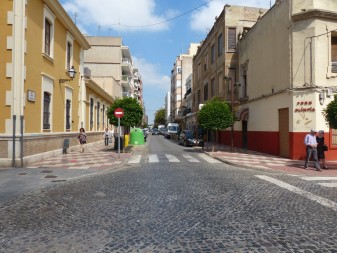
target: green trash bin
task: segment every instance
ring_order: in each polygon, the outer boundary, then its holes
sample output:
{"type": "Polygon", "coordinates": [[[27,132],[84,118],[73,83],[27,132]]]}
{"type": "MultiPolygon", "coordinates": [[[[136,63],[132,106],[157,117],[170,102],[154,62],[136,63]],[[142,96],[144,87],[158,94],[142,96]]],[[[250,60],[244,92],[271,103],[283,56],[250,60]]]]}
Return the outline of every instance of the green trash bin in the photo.
{"type": "Polygon", "coordinates": [[[144,140],[144,134],[142,130],[143,129],[137,128],[135,128],[130,131],[130,144],[133,145],[143,145],[145,143],[144,140]]]}

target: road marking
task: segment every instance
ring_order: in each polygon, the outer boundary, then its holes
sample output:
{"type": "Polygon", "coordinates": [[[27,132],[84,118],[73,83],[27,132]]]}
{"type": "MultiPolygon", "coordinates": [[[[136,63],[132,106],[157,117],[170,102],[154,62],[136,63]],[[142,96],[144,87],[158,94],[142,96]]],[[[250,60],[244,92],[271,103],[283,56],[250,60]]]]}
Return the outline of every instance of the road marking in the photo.
{"type": "Polygon", "coordinates": [[[304,197],[314,201],[322,205],[330,208],[334,210],[335,211],[337,211],[337,203],[334,202],[330,200],[316,195],[309,192],[303,190],[291,185],[276,179],[272,178],[268,176],[260,175],[256,175],[256,177],[261,178],[259,179],[265,180],[278,186],[300,195],[304,197]]]}
{"type": "Polygon", "coordinates": [[[200,162],[200,161],[194,158],[190,155],[186,154],[181,155],[188,160],[190,162],[200,162]]]}
{"type": "Polygon", "coordinates": [[[158,156],[155,154],[150,154],[149,157],[149,163],[155,163],[159,162],[158,156]]]}
{"type": "Polygon", "coordinates": [[[173,155],[166,154],[165,156],[166,156],[170,163],[171,162],[180,162],[180,160],[179,160],[173,155]]]}
{"type": "Polygon", "coordinates": [[[210,163],[222,163],[222,162],[211,157],[205,154],[198,154],[199,157],[205,160],[210,163]]]}
{"type": "Polygon", "coordinates": [[[327,187],[333,188],[337,187],[337,183],[318,183],[319,185],[327,187]]]}
{"type": "Polygon", "coordinates": [[[301,179],[308,181],[326,181],[337,180],[337,177],[301,177],[301,179]]]}
{"type": "Polygon", "coordinates": [[[127,163],[133,163],[131,164],[136,163],[140,163],[141,157],[141,155],[133,155],[135,156],[131,156],[129,162],[127,163]]]}

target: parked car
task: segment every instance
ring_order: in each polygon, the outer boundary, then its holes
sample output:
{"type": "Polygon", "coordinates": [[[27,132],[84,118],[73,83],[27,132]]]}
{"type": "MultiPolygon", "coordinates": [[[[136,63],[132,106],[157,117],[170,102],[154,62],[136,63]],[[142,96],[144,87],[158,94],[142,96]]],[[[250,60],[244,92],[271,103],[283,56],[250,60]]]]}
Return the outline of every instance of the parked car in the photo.
{"type": "Polygon", "coordinates": [[[157,128],[153,128],[152,131],[152,135],[159,135],[159,130],[157,128]]]}
{"type": "Polygon", "coordinates": [[[190,146],[198,146],[203,147],[204,145],[204,141],[199,137],[197,140],[194,132],[190,130],[182,130],[179,136],[178,143],[179,145],[190,146]]]}

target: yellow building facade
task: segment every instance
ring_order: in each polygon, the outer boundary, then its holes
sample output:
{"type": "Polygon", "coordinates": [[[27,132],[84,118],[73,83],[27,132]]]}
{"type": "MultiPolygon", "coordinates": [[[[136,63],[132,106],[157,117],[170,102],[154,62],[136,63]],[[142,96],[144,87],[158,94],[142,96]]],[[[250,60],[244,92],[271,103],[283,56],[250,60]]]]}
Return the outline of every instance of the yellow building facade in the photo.
{"type": "Polygon", "coordinates": [[[92,142],[101,139],[101,133],[107,124],[106,111],[113,101],[112,97],[102,90],[97,88],[97,84],[84,76],[83,59],[84,51],[90,48],[89,44],[58,1],[50,0],[5,0],[0,2],[0,22],[3,26],[0,30],[0,53],[2,60],[0,64],[0,99],[1,103],[0,112],[0,166],[18,166],[39,160],[62,152],[64,140],[68,138],[71,148],[75,148],[77,144],[77,134],[80,126],[90,130],[90,125],[95,122],[95,127],[92,127],[88,134],[92,142]],[[90,101],[93,105],[90,108],[90,101]]]}

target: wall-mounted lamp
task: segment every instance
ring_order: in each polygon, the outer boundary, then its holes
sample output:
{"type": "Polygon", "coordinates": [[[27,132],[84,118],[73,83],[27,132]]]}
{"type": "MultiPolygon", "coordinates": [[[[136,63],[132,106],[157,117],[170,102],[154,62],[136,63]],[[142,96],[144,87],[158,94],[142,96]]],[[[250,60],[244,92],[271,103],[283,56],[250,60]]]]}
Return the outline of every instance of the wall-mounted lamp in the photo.
{"type": "Polygon", "coordinates": [[[319,93],[319,101],[322,106],[324,103],[324,98],[325,100],[324,93],[319,93]]]}
{"type": "Polygon", "coordinates": [[[73,66],[71,68],[67,70],[68,73],[70,78],[72,79],[59,79],[59,84],[60,84],[73,80],[73,77],[74,79],[76,73],[77,73],[73,66]]]}

